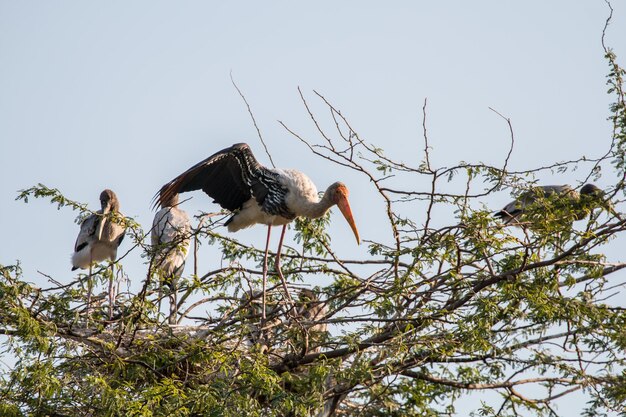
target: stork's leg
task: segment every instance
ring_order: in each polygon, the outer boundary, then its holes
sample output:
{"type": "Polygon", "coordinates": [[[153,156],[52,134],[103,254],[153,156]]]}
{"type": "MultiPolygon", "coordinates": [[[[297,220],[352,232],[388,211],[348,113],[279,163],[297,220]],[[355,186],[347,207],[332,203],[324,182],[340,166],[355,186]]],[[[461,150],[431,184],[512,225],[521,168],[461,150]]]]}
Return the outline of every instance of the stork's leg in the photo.
{"type": "Polygon", "coordinates": [[[261,328],[263,328],[265,324],[266,316],[266,292],[267,282],[268,260],[268,253],[270,240],[271,230],[271,225],[268,225],[268,231],[266,241],[263,269],[262,297],[262,319],[261,328]]]}
{"type": "Polygon", "coordinates": [[[111,268],[109,282],[109,319],[110,321],[113,317],[113,306],[115,297],[114,286],[114,265],[115,264],[111,263],[110,268],[111,268]]]}
{"type": "Polygon", "coordinates": [[[275,261],[275,267],[278,275],[281,280],[282,285],[285,292],[286,297],[290,304],[290,307],[294,307],[294,303],[289,293],[286,281],[282,273],[280,266],[280,261],[282,246],[287,226],[288,225],[284,225],[282,230],[275,261]]]}
{"type": "Polygon", "coordinates": [[[164,282],[163,273],[160,269],[157,274],[158,283],[157,304],[157,318],[160,316],[161,312],[161,306],[163,294],[163,290],[164,282]]]}
{"type": "Polygon", "coordinates": [[[89,271],[87,281],[87,293],[86,312],[87,320],[89,320],[91,312],[90,306],[91,306],[92,284],[92,265],[91,260],[90,258],[89,271]]]}
{"type": "Polygon", "coordinates": [[[173,325],[177,324],[177,278],[175,273],[171,279],[170,291],[169,295],[170,309],[169,316],[168,320],[169,324],[173,325]]]}

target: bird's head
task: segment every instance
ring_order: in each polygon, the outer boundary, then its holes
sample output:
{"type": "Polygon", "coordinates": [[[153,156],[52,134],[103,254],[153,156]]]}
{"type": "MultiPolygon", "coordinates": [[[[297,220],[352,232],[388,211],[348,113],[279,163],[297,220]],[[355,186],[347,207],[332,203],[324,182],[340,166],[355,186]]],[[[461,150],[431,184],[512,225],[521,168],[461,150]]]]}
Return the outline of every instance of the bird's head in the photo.
{"type": "Polygon", "coordinates": [[[106,189],[100,193],[100,199],[103,217],[99,223],[97,232],[98,240],[102,240],[101,239],[102,234],[106,220],[106,214],[112,211],[119,211],[119,202],[116,195],[111,189],[106,189]]]}
{"type": "Polygon", "coordinates": [[[580,204],[588,210],[592,210],[600,206],[604,207],[609,203],[604,201],[605,199],[605,194],[603,190],[593,184],[585,184],[580,190],[580,204]]]}
{"type": "Polygon", "coordinates": [[[580,193],[581,195],[591,197],[598,197],[603,198],[604,194],[603,190],[593,184],[586,184],[581,188],[580,193]]]}
{"type": "Polygon", "coordinates": [[[119,202],[116,195],[111,189],[106,189],[101,192],[100,196],[100,200],[103,213],[108,212],[112,210],[117,211],[119,208],[119,202]]]}
{"type": "Polygon", "coordinates": [[[580,191],[582,203],[592,207],[590,209],[601,207],[618,218],[621,222],[622,218],[619,213],[617,213],[612,203],[607,199],[604,191],[598,187],[593,184],[585,184],[580,191]]]}
{"type": "Polygon", "coordinates": [[[333,203],[336,204],[349,224],[354,234],[358,244],[360,244],[360,239],[359,235],[351,210],[348,198],[349,194],[348,188],[344,184],[340,182],[336,182],[329,187],[326,193],[329,193],[333,203]]]}

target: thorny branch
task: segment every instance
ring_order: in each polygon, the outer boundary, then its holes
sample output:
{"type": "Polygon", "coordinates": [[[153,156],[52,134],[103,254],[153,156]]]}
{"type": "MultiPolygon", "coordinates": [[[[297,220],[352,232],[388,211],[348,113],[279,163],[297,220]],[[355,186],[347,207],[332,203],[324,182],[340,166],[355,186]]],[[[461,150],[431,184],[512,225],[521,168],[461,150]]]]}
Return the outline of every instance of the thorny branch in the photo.
{"type": "MultiPolygon", "coordinates": [[[[389,231],[381,238],[368,240],[368,253],[344,260],[325,232],[330,218],[294,222],[295,243],[285,246],[282,269],[299,312],[293,318],[281,301],[281,283],[272,272],[267,296],[268,318],[262,322],[259,309],[263,251],[221,232],[224,216],[204,215],[186,238],[208,243],[222,253],[209,270],[199,272],[197,264],[178,286],[178,325],[168,325],[158,308],[160,293],[152,269],[157,250],[144,242],[147,233],[131,219],[122,219],[133,237],[133,247],[117,261],[120,269],[130,251],[142,251],[148,269],[139,292],[118,296],[113,320],[97,312],[91,320],[83,316],[85,293],[81,275],[68,284],[47,275],[51,286],[39,289],[22,277],[19,265],[0,269],[0,333],[11,341],[4,349],[20,356],[19,366],[47,359],[58,364],[58,374],[79,368],[104,380],[111,391],[117,382],[147,390],[151,385],[176,383],[180,390],[204,388],[217,393],[223,404],[239,396],[268,412],[288,395],[292,404],[301,401],[321,413],[374,415],[384,409],[390,413],[447,412],[444,405],[471,390],[494,390],[503,394],[503,402],[491,413],[521,415],[525,409],[557,415],[554,401],[582,389],[591,397],[590,411],[620,410],[624,384],[622,371],[626,365],[623,335],[626,309],[614,295],[623,292],[624,280],[619,273],[626,263],[605,255],[603,250],[626,231],[626,221],[600,208],[587,210],[584,223],[572,221],[576,205],[546,201],[524,222],[525,228],[504,227],[482,203],[482,197],[507,189],[529,189],[537,172],[591,166],[590,173],[612,164],[619,173],[608,199],[618,211],[624,187],[621,155],[624,139],[620,136],[624,105],[621,81],[616,83],[618,102],[609,152],[595,159],[583,158],[515,172],[508,169],[516,141],[511,120],[490,108],[508,124],[510,147],[500,167],[465,162],[449,167],[436,167],[427,127],[427,100],[422,106],[423,161],[396,161],[358,135],[342,112],[317,91],[314,96],[327,111],[333,128],[329,129],[299,88],[299,94],[319,142],[279,123],[315,155],[357,173],[362,180],[359,193],[367,193],[365,184],[372,184],[371,197],[384,205],[385,216],[371,216],[371,227],[389,231]],[[318,300],[299,298],[311,286],[318,300]],[[457,193],[445,185],[458,180],[457,193]],[[525,386],[533,386],[533,395],[526,394],[525,386]]],[[[42,185],[23,191],[18,198],[41,197],[86,213],[88,207],[63,197],[60,191],[42,185]]],[[[90,387],[94,381],[74,373],[65,389],[90,387]]],[[[0,400],[20,398],[11,388],[25,382],[14,379],[0,394],[0,400]]],[[[95,269],[94,276],[103,281],[105,268],[95,269]]],[[[181,398],[185,395],[169,394],[160,398],[181,398]]]]}

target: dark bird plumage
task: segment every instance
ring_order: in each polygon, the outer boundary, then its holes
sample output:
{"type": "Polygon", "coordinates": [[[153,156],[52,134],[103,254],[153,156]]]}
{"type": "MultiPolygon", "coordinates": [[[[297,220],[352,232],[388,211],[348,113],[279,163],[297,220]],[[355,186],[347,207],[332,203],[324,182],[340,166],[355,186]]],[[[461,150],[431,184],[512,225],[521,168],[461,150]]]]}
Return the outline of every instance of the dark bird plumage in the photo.
{"type": "Polygon", "coordinates": [[[195,165],[163,186],[155,198],[155,205],[162,205],[175,194],[197,190],[202,190],[211,197],[222,207],[233,212],[232,216],[226,223],[230,231],[236,231],[259,223],[269,225],[285,225],[298,216],[313,218],[321,217],[332,205],[338,205],[349,224],[358,241],[360,240],[347,199],[348,191],[342,183],[332,183],[320,201],[315,185],[307,176],[298,171],[267,168],[258,163],[248,145],[241,142],[218,152],[195,165]]]}
{"type": "Polygon", "coordinates": [[[310,218],[318,218],[324,215],[332,206],[337,205],[349,224],[358,243],[360,239],[348,200],[348,189],[344,184],[337,182],[329,186],[321,199],[313,182],[304,174],[298,170],[268,168],[259,164],[248,145],[244,143],[239,143],[214,154],[190,168],[163,186],[155,197],[155,205],[164,206],[175,194],[201,189],[222,207],[232,212],[232,216],[226,222],[229,231],[233,232],[257,224],[268,225],[268,231],[263,273],[263,293],[265,294],[267,267],[267,252],[272,226],[283,226],[275,266],[283,284],[286,296],[291,301],[279,264],[280,254],[286,226],[298,216],[310,218]]]}
{"type": "Polygon", "coordinates": [[[523,193],[517,198],[509,203],[501,210],[495,213],[494,216],[500,219],[506,224],[519,225],[524,220],[523,216],[528,207],[538,202],[542,199],[563,198],[565,202],[572,205],[573,213],[573,220],[583,220],[592,208],[604,206],[611,212],[612,208],[609,203],[604,201],[604,192],[599,188],[592,184],[585,184],[581,189],[579,193],[568,185],[559,185],[537,186],[523,193]]]}

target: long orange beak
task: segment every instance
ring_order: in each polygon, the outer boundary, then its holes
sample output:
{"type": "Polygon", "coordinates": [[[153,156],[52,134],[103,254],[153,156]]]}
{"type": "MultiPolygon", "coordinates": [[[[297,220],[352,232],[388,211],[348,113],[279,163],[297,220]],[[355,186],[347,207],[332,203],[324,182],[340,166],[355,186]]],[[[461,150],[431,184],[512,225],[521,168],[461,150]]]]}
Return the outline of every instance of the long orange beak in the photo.
{"type": "Polygon", "coordinates": [[[358,231],[351,210],[350,205],[346,196],[342,196],[337,203],[337,205],[351,228],[354,234],[358,244],[360,244],[360,239],[358,231]]]}

